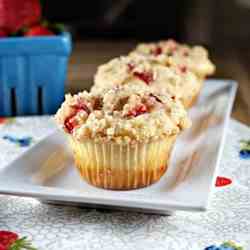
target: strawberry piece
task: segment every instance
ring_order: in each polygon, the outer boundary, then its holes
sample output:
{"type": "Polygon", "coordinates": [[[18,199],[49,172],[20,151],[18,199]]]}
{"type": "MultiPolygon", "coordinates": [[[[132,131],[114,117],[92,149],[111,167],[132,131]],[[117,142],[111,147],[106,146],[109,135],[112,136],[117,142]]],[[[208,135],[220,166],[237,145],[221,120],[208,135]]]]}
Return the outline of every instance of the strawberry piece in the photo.
{"type": "Polygon", "coordinates": [[[185,66],[181,66],[179,67],[181,72],[184,73],[188,72],[187,71],[187,67],[185,66]]]}
{"type": "Polygon", "coordinates": [[[76,114],[77,113],[81,111],[84,111],[88,114],[90,114],[91,111],[90,110],[87,106],[86,104],[82,103],[80,104],[75,105],[71,106],[76,110],[76,114]]]}
{"type": "Polygon", "coordinates": [[[156,48],[151,51],[151,52],[154,56],[158,56],[159,55],[163,53],[161,52],[163,52],[161,47],[159,46],[156,47],[156,48]]]}
{"type": "Polygon", "coordinates": [[[18,235],[15,233],[7,231],[0,231],[0,250],[8,250],[11,245],[18,239],[18,235]]]}
{"type": "Polygon", "coordinates": [[[153,73],[151,72],[134,72],[134,76],[138,77],[139,79],[143,81],[148,85],[154,80],[153,73]]]}
{"type": "Polygon", "coordinates": [[[71,134],[73,131],[75,127],[76,125],[77,127],[77,123],[75,119],[74,118],[76,114],[75,112],[73,115],[72,115],[67,118],[66,119],[64,123],[64,125],[66,129],[68,132],[69,133],[71,134]]]}
{"type": "MultiPolygon", "coordinates": [[[[151,72],[139,72],[135,71],[134,70],[133,75],[143,81],[147,84],[149,85],[151,81],[152,82],[154,80],[153,73],[151,72]]],[[[135,67],[133,64],[129,63],[130,64],[127,64],[129,72],[133,71],[135,67]]]]}
{"type": "Polygon", "coordinates": [[[54,33],[45,27],[40,25],[36,25],[38,26],[34,26],[29,29],[25,34],[25,36],[31,37],[36,36],[47,36],[54,35],[54,33]]]}
{"type": "Polygon", "coordinates": [[[230,185],[232,182],[232,180],[228,178],[224,177],[218,176],[216,180],[215,186],[218,187],[227,186],[225,185],[230,185]]]}
{"type": "Polygon", "coordinates": [[[146,105],[142,104],[137,106],[134,108],[134,109],[128,112],[127,116],[132,116],[136,117],[147,112],[148,111],[146,105]]]}
{"type": "Polygon", "coordinates": [[[133,70],[135,66],[132,64],[130,63],[127,65],[130,72],[131,71],[133,70]]]}
{"type": "Polygon", "coordinates": [[[71,106],[74,110],[74,111],[72,115],[65,119],[64,125],[68,133],[72,133],[74,129],[78,124],[76,120],[75,121],[75,117],[79,112],[84,111],[89,115],[91,111],[90,110],[85,103],[82,102],[84,101],[79,101],[78,104],[73,105],[71,106]]]}
{"type": "Polygon", "coordinates": [[[40,1],[38,0],[0,0],[0,29],[4,29],[10,33],[15,32],[24,27],[27,27],[32,25],[38,23],[41,17],[41,8],[40,1]]]}

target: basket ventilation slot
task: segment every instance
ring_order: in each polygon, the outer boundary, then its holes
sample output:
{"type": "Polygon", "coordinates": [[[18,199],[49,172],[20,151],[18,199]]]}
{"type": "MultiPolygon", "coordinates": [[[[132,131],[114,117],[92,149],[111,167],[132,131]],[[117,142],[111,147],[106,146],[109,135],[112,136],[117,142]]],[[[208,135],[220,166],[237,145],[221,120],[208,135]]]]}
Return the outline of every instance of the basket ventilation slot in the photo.
{"type": "Polygon", "coordinates": [[[37,99],[38,103],[37,101],[38,109],[38,113],[39,115],[43,114],[43,89],[42,87],[38,87],[38,101],[37,99]]]}
{"type": "Polygon", "coordinates": [[[17,114],[17,105],[16,96],[16,92],[15,88],[11,88],[10,90],[11,104],[11,114],[12,116],[16,116],[17,114]]]}

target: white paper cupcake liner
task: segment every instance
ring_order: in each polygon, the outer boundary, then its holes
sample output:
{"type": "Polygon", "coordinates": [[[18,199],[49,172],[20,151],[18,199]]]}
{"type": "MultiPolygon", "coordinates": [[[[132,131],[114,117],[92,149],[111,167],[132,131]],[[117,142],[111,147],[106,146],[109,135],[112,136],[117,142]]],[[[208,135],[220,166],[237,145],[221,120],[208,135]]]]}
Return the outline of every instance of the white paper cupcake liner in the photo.
{"type": "Polygon", "coordinates": [[[92,185],[107,189],[112,189],[123,190],[134,189],[147,186],[159,180],[164,173],[166,172],[172,147],[177,136],[172,136],[157,141],[145,143],[132,144],[125,145],[113,143],[96,143],[90,140],[80,143],[72,137],[70,137],[70,141],[73,151],[75,160],[75,164],[82,178],[92,185]]]}

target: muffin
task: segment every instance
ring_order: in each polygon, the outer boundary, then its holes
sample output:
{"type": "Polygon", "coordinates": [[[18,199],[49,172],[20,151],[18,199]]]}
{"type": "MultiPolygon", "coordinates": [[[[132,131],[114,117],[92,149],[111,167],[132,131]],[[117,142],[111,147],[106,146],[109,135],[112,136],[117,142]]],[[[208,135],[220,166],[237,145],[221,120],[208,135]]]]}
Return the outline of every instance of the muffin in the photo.
{"type": "Polygon", "coordinates": [[[177,66],[172,63],[166,64],[160,64],[154,60],[150,60],[143,55],[135,54],[132,56],[124,56],[113,59],[107,63],[98,67],[94,80],[94,85],[91,92],[101,92],[105,88],[113,86],[128,85],[149,86],[150,88],[162,91],[166,91],[175,97],[180,98],[185,107],[189,107],[195,100],[201,88],[201,81],[190,71],[185,67],[177,66]]]}
{"type": "Polygon", "coordinates": [[[181,44],[171,39],[167,40],[153,43],[143,43],[138,45],[134,51],[129,54],[132,57],[140,55],[146,57],[149,61],[153,61],[162,65],[167,65],[172,64],[184,70],[191,71],[197,77],[198,92],[196,88],[196,90],[191,97],[189,96],[183,98],[184,105],[188,108],[194,105],[198,97],[200,92],[203,85],[204,79],[208,76],[214,73],[215,69],[215,65],[209,59],[207,50],[201,46],[194,46],[192,47],[185,44],[181,44]]]}
{"type": "Polygon", "coordinates": [[[57,122],[64,130],[68,136],[70,144],[72,148],[76,166],[82,178],[94,186],[107,189],[122,190],[127,190],[145,187],[159,180],[167,169],[171,150],[178,134],[184,129],[190,126],[190,121],[187,117],[187,114],[180,101],[170,95],[158,93],[147,86],[125,85],[107,89],[103,89],[102,93],[93,93],[85,91],[73,96],[67,94],[65,100],[55,117],[57,122]]]}
{"type": "Polygon", "coordinates": [[[144,56],[150,59],[150,60],[154,60],[163,65],[168,64],[172,62],[178,66],[186,68],[195,74],[199,79],[204,80],[208,76],[214,73],[215,69],[215,65],[211,61],[208,56],[208,52],[204,47],[200,46],[194,46],[192,47],[185,44],[181,44],[171,39],[167,40],[153,43],[143,43],[138,45],[135,50],[130,53],[130,55],[139,54],[144,56]]]}

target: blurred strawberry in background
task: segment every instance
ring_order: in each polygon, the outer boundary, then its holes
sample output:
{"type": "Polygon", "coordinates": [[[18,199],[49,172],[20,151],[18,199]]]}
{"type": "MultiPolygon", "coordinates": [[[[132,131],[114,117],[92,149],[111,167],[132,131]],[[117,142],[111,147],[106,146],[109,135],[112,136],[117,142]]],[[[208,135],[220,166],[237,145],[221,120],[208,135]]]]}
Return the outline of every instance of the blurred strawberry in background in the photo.
{"type": "Polygon", "coordinates": [[[20,29],[25,27],[29,27],[39,22],[41,18],[41,8],[40,1],[38,0],[0,0],[0,29],[3,30],[8,33],[12,33],[16,32],[20,29]]]}
{"type": "Polygon", "coordinates": [[[42,10],[40,0],[0,0],[0,38],[12,36],[24,36],[28,37],[39,36],[47,36],[59,34],[64,31],[64,27],[62,24],[54,23],[50,23],[44,19],[43,21],[42,10]]]}

